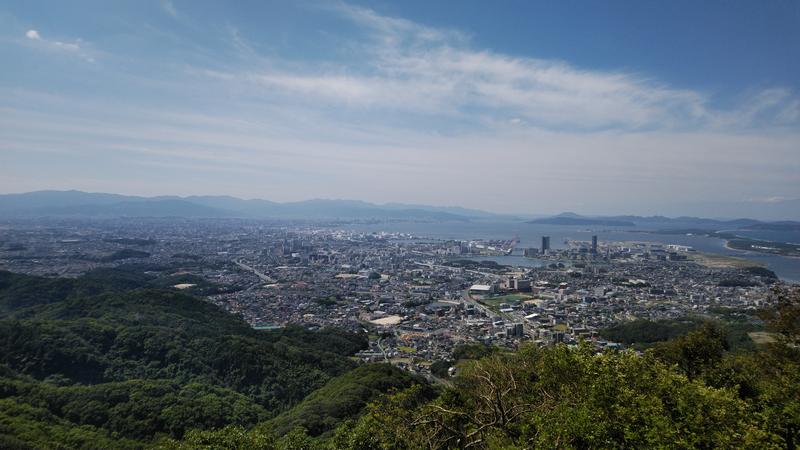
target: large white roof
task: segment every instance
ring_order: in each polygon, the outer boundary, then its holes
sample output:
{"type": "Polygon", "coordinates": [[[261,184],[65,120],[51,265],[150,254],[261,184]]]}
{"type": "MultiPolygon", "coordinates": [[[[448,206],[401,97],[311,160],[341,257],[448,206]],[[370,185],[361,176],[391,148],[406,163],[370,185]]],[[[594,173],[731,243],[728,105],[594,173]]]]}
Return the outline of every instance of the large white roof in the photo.
{"type": "Polygon", "coordinates": [[[489,285],[483,285],[477,284],[471,286],[470,290],[477,291],[489,291],[493,288],[489,285]]]}

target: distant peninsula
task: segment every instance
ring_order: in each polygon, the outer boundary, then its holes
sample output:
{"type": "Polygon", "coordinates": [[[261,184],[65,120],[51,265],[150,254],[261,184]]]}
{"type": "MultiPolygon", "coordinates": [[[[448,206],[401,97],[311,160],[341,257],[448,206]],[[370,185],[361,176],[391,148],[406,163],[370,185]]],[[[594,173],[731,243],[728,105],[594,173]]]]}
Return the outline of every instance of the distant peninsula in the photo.
{"type": "Polygon", "coordinates": [[[636,225],[634,222],[623,220],[604,218],[594,218],[581,216],[569,213],[565,213],[557,216],[528,221],[527,223],[532,224],[563,225],[592,226],[629,226],[631,227],[636,225]]]}

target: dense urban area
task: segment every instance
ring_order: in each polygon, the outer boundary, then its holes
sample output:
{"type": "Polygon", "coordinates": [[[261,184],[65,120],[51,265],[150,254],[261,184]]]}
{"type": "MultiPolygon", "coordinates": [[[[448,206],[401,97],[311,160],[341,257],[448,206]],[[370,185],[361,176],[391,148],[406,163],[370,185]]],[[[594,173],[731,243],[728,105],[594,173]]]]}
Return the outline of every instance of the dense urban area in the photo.
{"type": "Polygon", "coordinates": [[[63,220],[36,224],[7,222],[0,229],[0,270],[50,277],[75,277],[94,269],[106,267],[138,267],[157,275],[161,287],[207,296],[208,300],[245,319],[257,331],[297,325],[312,329],[331,326],[351,331],[369,331],[369,347],[356,355],[364,362],[389,362],[398,367],[433,378],[431,365],[452,360],[454,349],[470,342],[517,349],[524,340],[543,346],[559,343],[576,344],[582,340],[599,350],[624,346],[602,335],[601,330],[636,320],[678,319],[689,316],[713,318],[766,308],[771,286],[778,281],[770,271],[740,260],[700,254],[690,247],[648,242],[608,242],[600,235],[585,241],[569,241],[560,249],[551,248],[550,238],[544,235],[539,248],[519,248],[513,235],[504,241],[430,239],[399,233],[369,233],[349,231],[343,224],[274,223],[240,220],[142,219],[80,221],[63,220]],[[525,258],[524,267],[497,263],[510,253],[525,258]]]}

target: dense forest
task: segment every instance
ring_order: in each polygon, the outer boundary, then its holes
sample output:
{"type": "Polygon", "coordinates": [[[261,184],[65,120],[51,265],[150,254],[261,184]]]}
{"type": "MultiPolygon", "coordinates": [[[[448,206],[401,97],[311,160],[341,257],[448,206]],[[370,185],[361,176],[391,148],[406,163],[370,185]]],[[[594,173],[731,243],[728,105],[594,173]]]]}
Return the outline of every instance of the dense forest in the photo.
{"type": "Polygon", "coordinates": [[[610,351],[599,355],[587,344],[541,348],[529,345],[510,351],[473,344],[456,348],[453,360],[433,367],[444,378],[450,364],[458,366],[458,375],[437,386],[388,365],[358,365],[348,357],[366,346],[366,336],[330,329],[311,331],[296,326],[262,333],[199,297],[164,288],[168,282],[130,267],[91,272],[78,279],[50,279],[0,272],[0,448],[324,449],[533,448],[796,448],[800,438],[800,299],[797,291],[776,290],[776,308],[760,312],[773,343],[740,345],[744,328],[735,322],[709,322],[696,318],[670,323],[635,322],[606,332],[634,344],[646,344],[642,351],[610,351]]]}
{"type": "Polygon", "coordinates": [[[164,282],[132,269],[103,269],[77,279],[50,279],[0,272],[0,448],[139,448],[152,445],[161,437],[181,438],[189,429],[213,429],[231,425],[247,427],[273,419],[280,429],[297,423],[319,433],[358,413],[366,402],[391,388],[403,389],[421,381],[390,366],[358,367],[348,357],[366,346],[366,337],[333,329],[310,331],[295,326],[269,332],[255,331],[238,318],[197,297],[176,291],[154,288],[164,282]],[[337,405],[326,404],[325,392],[339,396],[337,405]]]}

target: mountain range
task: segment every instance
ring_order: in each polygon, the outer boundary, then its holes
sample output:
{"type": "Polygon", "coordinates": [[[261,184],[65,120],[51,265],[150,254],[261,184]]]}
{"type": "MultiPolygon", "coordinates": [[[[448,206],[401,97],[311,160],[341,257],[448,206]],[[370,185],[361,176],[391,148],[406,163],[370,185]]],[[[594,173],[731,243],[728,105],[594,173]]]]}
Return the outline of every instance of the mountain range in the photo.
{"type": "Polygon", "coordinates": [[[686,216],[675,217],[622,215],[616,216],[583,216],[570,212],[566,212],[555,216],[536,219],[526,222],[531,224],[620,227],[631,228],[636,227],[674,229],[705,229],[709,230],[738,229],[786,230],[797,227],[800,223],[791,221],[767,222],[747,218],[733,219],[715,219],[686,216]]]}
{"type": "Polygon", "coordinates": [[[695,229],[719,230],[748,228],[766,230],[796,230],[800,228],[800,222],[792,221],[769,222],[746,218],[727,220],[684,216],[678,217],[622,215],[612,216],[585,216],[569,212],[547,217],[533,214],[507,215],[454,206],[444,207],[414,204],[393,203],[377,204],[355,200],[317,199],[282,203],[259,199],[245,199],[229,196],[164,196],[148,197],[103,193],[93,193],[72,190],[68,191],[40,191],[25,193],[0,195],[0,218],[81,217],[170,217],[193,218],[240,218],[294,220],[321,220],[325,219],[445,221],[465,221],[485,219],[525,221],[530,224],[548,225],[599,226],[632,228],[695,229]]]}
{"type": "Polygon", "coordinates": [[[78,191],[38,191],[28,193],[0,195],[0,215],[7,217],[157,217],[216,218],[326,219],[408,219],[421,220],[460,221],[481,217],[494,217],[492,213],[455,207],[436,207],[421,205],[409,205],[394,203],[379,205],[361,201],[317,199],[295,202],[280,203],[259,199],[247,200],[229,196],[191,196],[185,197],[169,196],[147,197],[100,193],[89,193],[78,191]]]}

